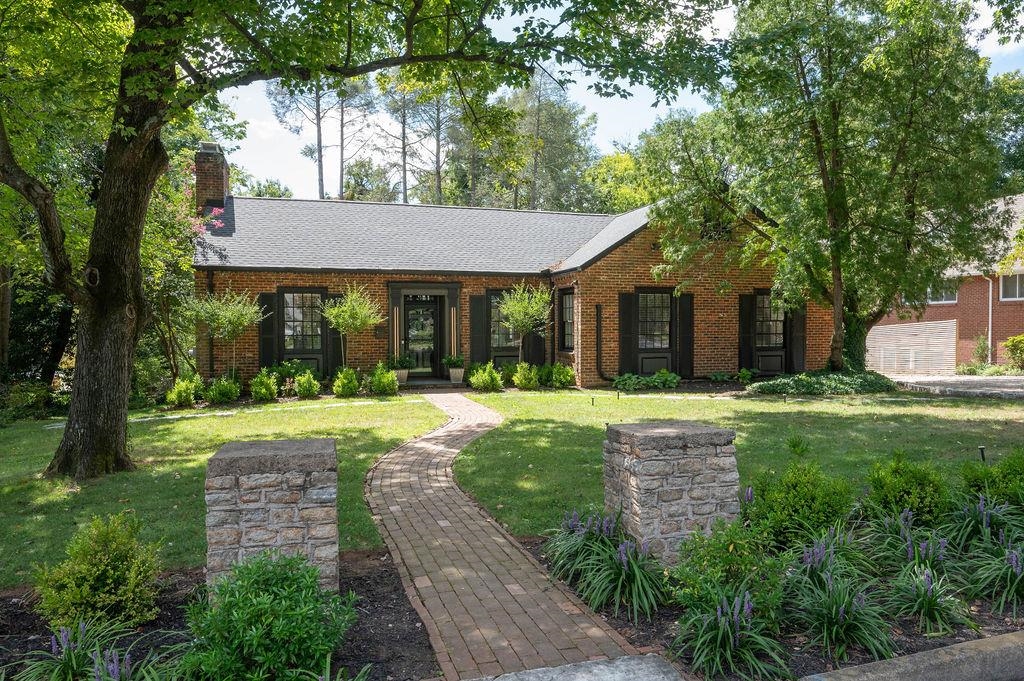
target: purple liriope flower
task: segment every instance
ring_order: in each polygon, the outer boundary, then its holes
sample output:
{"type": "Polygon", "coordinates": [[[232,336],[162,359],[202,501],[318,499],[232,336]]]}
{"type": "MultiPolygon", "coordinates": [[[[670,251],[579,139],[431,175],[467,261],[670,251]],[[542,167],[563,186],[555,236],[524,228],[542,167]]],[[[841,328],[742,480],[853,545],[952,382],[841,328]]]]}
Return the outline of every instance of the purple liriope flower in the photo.
{"type": "Polygon", "coordinates": [[[828,590],[831,591],[833,587],[833,577],[830,571],[826,571],[823,576],[828,590]]]}
{"type": "Polygon", "coordinates": [[[745,492],[745,499],[746,503],[752,503],[754,500],[754,491],[752,486],[747,486],[745,492]]]}
{"type": "Polygon", "coordinates": [[[913,561],[914,557],[914,548],[913,541],[908,538],[907,543],[907,558],[908,562],[913,561]]]}
{"type": "Polygon", "coordinates": [[[948,540],[944,538],[939,538],[939,547],[938,560],[943,561],[945,557],[946,550],[948,546],[948,540]]]}
{"type": "Polygon", "coordinates": [[[58,647],[57,640],[55,635],[51,635],[50,639],[51,653],[55,658],[58,654],[58,647]]]}
{"type": "Polygon", "coordinates": [[[1000,527],[998,538],[998,542],[1000,545],[1004,545],[1006,537],[1005,533],[1005,529],[1001,528],[1000,527]]]}
{"type": "Polygon", "coordinates": [[[931,598],[933,594],[933,579],[930,570],[925,569],[923,579],[926,589],[926,593],[929,598],[931,598]]]}
{"type": "Polygon", "coordinates": [[[722,619],[723,613],[722,606],[718,604],[717,611],[717,617],[720,621],[722,619]]]}
{"type": "Polygon", "coordinates": [[[635,543],[629,540],[625,540],[618,546],[618,554],[619,560],[624,567],[628,567],[629,553],[630,551],[636,547],[635,543]]]}
{"type": "Polygon", "coordinates": [[[641,543],[640,550],[640,554],[645,557],[649,554],[650,544],[649,540],[644,539],[641,543]]]}
{"type": "Polygon", "coordinates": [[[1021,555],[1020,550],[1009,551],[1007,555],[1007,561],[1016,576],[1020,577],[1024,571],[1024,562],[1021,555]]]}
{"type": "Polygon", "coordinates": [[[752,617],[753,609],[753,602],[749,591],[746,591],[744,595],[744,617],[748,620],[752,617]]]}
{"type": "Polygon", "coordinates": [[[66,650],[70,649],[70,632],[66,627],[61,627],[59,634],[60,636],[60,642],[62,650],[66,650]]]}
{"type": "Polygon", "coordinates": [[[845,605],[841,605],[839,609],[838,614],[839,622],[841,623],[845,622],[846,616],[846,609],[845,605]]]}

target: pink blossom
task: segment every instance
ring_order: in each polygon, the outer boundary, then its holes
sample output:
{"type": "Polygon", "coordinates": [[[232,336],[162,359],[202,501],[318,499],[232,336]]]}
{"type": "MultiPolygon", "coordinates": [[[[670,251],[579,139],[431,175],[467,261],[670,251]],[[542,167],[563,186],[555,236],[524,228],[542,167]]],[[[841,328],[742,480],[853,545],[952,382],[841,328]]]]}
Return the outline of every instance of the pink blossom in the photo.
{"type": "Polygon", "coordinates": [[[210,215],[215,218],[218,217],[224,213],[224,208],[218,207],[213,207],[210,212],[210,215]]]}

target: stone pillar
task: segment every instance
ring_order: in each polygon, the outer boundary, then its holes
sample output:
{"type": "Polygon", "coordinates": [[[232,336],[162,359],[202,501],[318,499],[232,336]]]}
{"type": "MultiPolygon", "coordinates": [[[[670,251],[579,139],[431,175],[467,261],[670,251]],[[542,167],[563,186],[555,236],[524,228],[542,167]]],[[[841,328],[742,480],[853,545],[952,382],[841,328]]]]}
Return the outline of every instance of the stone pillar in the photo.
{"type": "Polygon", "coordinates": [[[664,421],[646,423],[608,425],[604,448],[605,509],[610,513],[622,512],[622,521],[626,532],[649,543],[651,552],[667,563],[676,563],[680,542],[692,531],[708,531],[716,518],[733,519],[740,511],[739,482],[733,443],[735,431],[689,421],[664,421]]]}
{"type": "Polygon", "coordinates": [[[268,550],[275,550],[287,555],[303,555],[321,571],[321,585],[331,590],[338,590],[337,458],[334,439],[237,442],[225,444],[208,462],[205,487],[207,544],[207,580],[210,584],[239,560],[268,550]]]}

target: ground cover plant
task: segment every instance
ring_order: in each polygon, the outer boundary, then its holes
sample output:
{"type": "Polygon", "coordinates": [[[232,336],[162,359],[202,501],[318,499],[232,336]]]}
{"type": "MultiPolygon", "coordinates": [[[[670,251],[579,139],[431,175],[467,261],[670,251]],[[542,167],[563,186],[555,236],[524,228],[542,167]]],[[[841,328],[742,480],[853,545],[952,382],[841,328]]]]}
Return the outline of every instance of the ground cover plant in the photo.
{"type": "Polygon", "coordinates": [[[61,560],[63,548],[75,531],[96,516],[104,517],[132,508],[142,523],[140,538],[145,542],[159,542],[162,562],[169,568],[201,565],[205,560],[203,484],[206,460],[224,443],[232,440],[334,438],[338,441],[339,471],[339,536],[342,548],[372,548],[382,544],[362,496],[365,474],[377,458],[400,443],[433,429],[445,421],[442,413],[419,398],[336,400],[332,398],[309,403],[257,405],[237,408],[227,415],[211,415],[217,410],[196,410],[183,419],[178,411],[166,416],[154,409],[132,413],[135,418],[151,419],[131,423],[129,434],[138,468],[134,471],[107,476],[80,486],[68,480],[50,480],[38,476],[60,438],[60,421],[17,421],[0,432],[0,515],[5,519],[0,535],[0,587],[29,583],[34,564],[53,564],[61,560]]]}
{"type": "Polygon", "coordinates": [[[856,371],[848,370],[843,372],[814,371],[791,375],[785,375],[762,381],[750,383],[747,390],[752,393],[768,395],[844,395],[894,392],[898,386],[890,379],[873,371],[856,371]]]}

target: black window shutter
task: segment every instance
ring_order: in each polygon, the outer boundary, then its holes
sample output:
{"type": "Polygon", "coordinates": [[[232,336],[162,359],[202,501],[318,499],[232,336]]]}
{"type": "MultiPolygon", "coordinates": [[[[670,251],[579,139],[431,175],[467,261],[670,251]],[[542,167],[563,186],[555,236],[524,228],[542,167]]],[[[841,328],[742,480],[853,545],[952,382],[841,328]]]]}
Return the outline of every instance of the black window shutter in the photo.
{"type": "Polygon", "coordinates": [[[257,303],[260,307],[264,316],[259,325],[259,367],[268,367],[276,363],[277,356],[277,334],[276,293],[259,293],[257,303]]]}
{"type": "Polygon", "coordinates": [[[489,340],[487,296],[483,295],[470,295],[469,300],[470,346],[470,363],[486,363],[489,358],[489,340]]]}
{"type": "Polygon", "coordinates": [[[637,373],[638,355],[636,328],[637,323],[636,314],[636,293],[620,293],[618,311],[619,339],[619,374],[637,373]]]}
{"type": "Polygon", "coordinates": [[[791,373],[797,373],[805,371],[806,367],[805,361],[806,351],[806,309],[802,307],[798,309],[787,311],[786,316],[785,342],[787,353],[786,370],[791,373]]]}
{"type": "Polygon", "coordinates": [[[739,369],[746,368],[751,369],[755,368],[755,360],[754,356],[756,339],[755,333],[756,327],[756,316],[757,296],[753,294],[740,294],[739,299],[739,369]]]}
{"type": "Polygon", "coordinates": [[[693,294],[688,293],[679,295],[678,308],[677,336],[678,350],[678,360],[676,373],[685,378],[692,378],[694,374],[694,368],[693,364],[694,358],[694,301],[693,294]]]}
{"type": "MultiPolygon", "coordinates": [[[[327,327],[327,356],[326,369],[324,378],[331,379],[342,365],[342,346],[343,340],[340,333],[328,324],[327,327]]],[[[340,298],[341,296],[329,295],[324,297],[325,302],[340,298]]]]}

